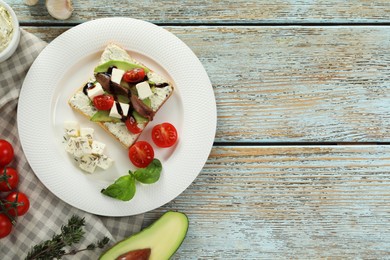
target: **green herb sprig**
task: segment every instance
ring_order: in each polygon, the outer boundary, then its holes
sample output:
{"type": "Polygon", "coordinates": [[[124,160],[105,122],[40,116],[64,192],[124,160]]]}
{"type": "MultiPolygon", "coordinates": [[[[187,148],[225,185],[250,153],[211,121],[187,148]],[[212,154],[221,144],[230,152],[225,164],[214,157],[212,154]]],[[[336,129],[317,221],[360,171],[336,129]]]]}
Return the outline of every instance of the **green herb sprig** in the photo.
{"type": "Polygon", "coordinates": [[[52,239],[43,242],[39,244],[32,247],[26,256],[25,260],[31,260],[56,259],[61,259],[65,255],[73,255],[79,252],[87,250],[93,250],[97,248],[102,248],[109,243],[109,237],[105,237],[101,240],[99,240],[95,243],[92,243],[85,248],[79,249],[72,249],[66,253],[64,247],[73,245],[80,242],[84,236],[86,232],[82,229],[85,225],[85,219],[75,215],[73,215],[68,221],[67,225],[61,226],[61,233],[53,235],[52,239]]]}

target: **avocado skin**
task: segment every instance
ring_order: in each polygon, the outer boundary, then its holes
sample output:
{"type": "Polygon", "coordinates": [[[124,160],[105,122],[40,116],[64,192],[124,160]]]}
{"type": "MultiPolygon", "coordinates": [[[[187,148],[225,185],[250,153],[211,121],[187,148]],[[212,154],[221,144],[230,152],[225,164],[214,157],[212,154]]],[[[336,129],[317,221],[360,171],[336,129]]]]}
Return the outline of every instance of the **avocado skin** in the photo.
{"type": "Polygon", "coordinates": [[[137,233],[117,243],[102,254],[99,258],[101,260],[113,260],[127,252],[144,248],[151,248],[151,254],[149,260],[167,260],[171,258],[179,248],[187,235],[189,221],[187,215],[180,212],[168,211],[148,227],[137,233]]]}

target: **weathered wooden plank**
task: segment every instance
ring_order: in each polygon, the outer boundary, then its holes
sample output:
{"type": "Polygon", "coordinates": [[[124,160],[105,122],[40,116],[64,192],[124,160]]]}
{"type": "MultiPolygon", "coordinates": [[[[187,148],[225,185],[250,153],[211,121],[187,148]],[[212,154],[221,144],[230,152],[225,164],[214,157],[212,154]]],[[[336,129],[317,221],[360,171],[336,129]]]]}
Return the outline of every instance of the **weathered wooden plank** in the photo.
{"type": "MultiPolygon", "coordinates": [[[[72,17],[65,22],[81,22],[102,17],[123,16],[136,18],[158,23],[283,23],[347,23],[351,22],[360,23],[366,23],[389,22],[390,3],[386,0],[367,1],[363,0],[330,0],[326,1],[296,0],[292,1],[278,0],[273,1],[265,0],[243,0],[229,1],[207,0],[193,1],[189,0],[171,1],[129,1],[123,0],[111,1],[97,1],[79,0],[74,2],[74,12],[72,17]]],[[[43,0],[37,6],[29,7],[24,4],[24,0],[9,0],[10,5],[14,8],[22,22],[57,22],[47,14],[43,0]]]]}
{"type": "MultiPolygon", "coordinates": [[[[164,27],[179,37],[194,51],[206,68],[214,87],[218,109],[218,126],[216,141],[261,142],[389,142],[390,116],[390,39],[390,27],[218,27],[194,27],[164,27]]],[[[36,28],[25,28],[46,40],[50,40],[67,28],[36,28]]]]}
{"type": "Polygon", "coordinates": [[[41,39],[47,42],[51,42],[53,40],[61,34],[67,30],[71,28],[69,27],[49,27],[51,26],[43,27],[37,27],[27,26],[23,26],[22,28],[27,31],[34,34],[35,35],[41,39]]]}
{"type": "Polygon", "coordinates": [[[189,232],[175,259],[317,259],[321,258],[340,259],[386,259],[390,254],[390,146],[334,146],[280,147],[273,147],[214,147],[207,163],[195,182],[175,200],[156,210],[146,213],[144,226],[148,225],[165,211],[174,210],[185,212],[190,220],[189,232]]]}

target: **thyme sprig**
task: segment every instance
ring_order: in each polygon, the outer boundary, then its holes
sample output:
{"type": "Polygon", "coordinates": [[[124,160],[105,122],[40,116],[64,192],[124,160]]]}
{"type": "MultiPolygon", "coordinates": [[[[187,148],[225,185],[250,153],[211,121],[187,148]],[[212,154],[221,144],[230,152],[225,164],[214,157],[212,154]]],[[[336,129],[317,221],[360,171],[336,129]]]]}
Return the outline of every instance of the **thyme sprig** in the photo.
{"type": "Polygon", "coordinates": [[[39,244],[32,247],[26,256],[25,260],[33,260],[54,259],[52,258],[61,259],[65,255],[73,255],[79,252],[87,250],[93,250],[97,248],[102,248],[109,243],[109,238],[105,237],[101,240],[99,240],[95,243],[92,243],[85,248],[81,249],[71,249],[69,252],[65,251],[64,247],[73,245],[80,242],[80,241],[84,236],[86,232],[82,229],[85,225],[85,219],[75,215],[73,215],[68,221],[67,225],[63,225],[61,228],[61,233],[53,235],[52,239],[43,242],[39,244]]]}

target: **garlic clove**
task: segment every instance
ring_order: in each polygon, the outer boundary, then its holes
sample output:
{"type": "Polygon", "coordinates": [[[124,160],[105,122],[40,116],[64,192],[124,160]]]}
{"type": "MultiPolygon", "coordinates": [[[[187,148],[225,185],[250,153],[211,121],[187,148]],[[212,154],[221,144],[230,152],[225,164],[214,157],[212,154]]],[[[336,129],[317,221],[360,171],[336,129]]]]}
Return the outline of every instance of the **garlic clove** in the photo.
{"type": "Polygon", "coordinates": [[[33,6],[37,4],[39,0],[25,0],[25,4],[31,6],[33,6]]]}
{"type": "Polygon", "coordinates": [[[70,0],[46,0],[46,7],[50,15],[55,18],[61,20],[65,20],[69,18],[72,14],[73,10],[72,1],[70,0]]]}

